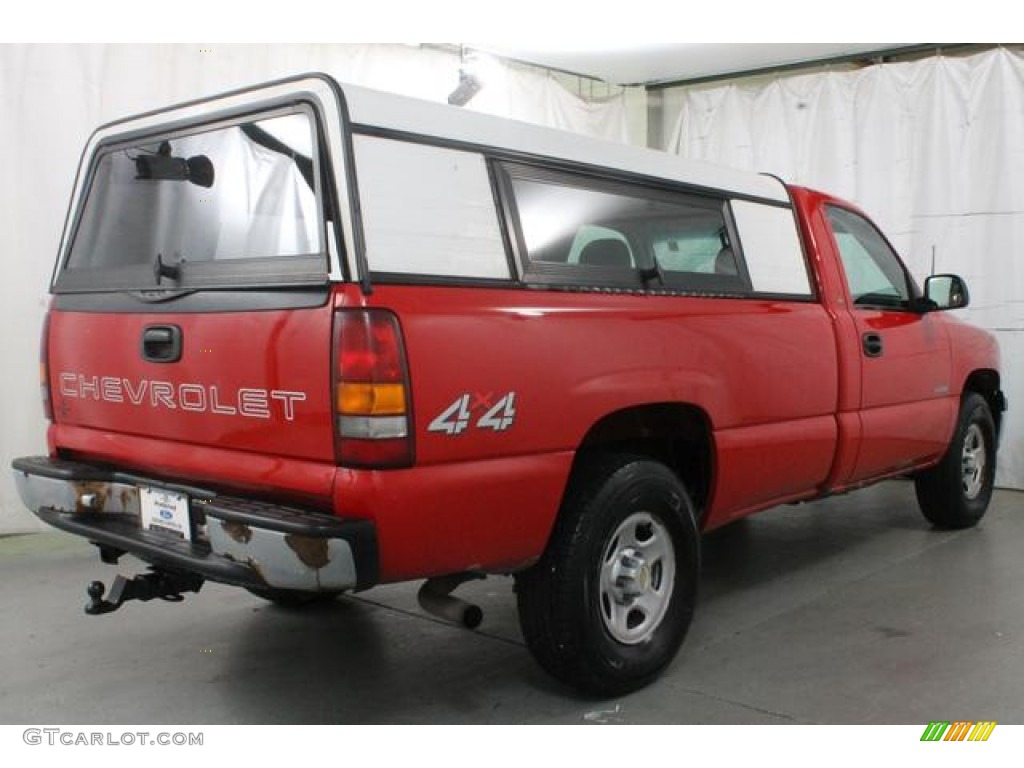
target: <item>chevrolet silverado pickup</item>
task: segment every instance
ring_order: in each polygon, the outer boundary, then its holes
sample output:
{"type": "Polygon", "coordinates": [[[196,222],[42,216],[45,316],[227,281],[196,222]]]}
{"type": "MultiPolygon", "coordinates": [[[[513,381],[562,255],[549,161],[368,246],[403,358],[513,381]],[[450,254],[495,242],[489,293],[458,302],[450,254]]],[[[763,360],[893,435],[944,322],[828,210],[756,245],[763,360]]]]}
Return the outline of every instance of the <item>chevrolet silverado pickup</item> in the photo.
{"type": "Polygon", "coordinates": [[[18,458],[12,465],[24,503],[44,522],[94,543],[105,564],[130,553],[151,566],[143,575],[90,584],[87,613],[103,614],[132,599],[178,599],[212,579],[294,607],[387,582],[421,579],[424,607],[473,627],[481,611],[449,593],[468,578],[512,574],[525,645],[545,670],[577,689],[613,695],[646,685],[672,660],[688,629],[698,593],[701,533],[775,505],[816,499],[898,476],[912,476],[924,518],[939,529],[973,526],[990,503],[1004,399],[994,338],[946,312],[968,305],[968,286],[956,275],[931,275],[920,288],[881,231],[853,204],[776,179],[338,84],[326,75],[305,75],[113,122],[95,131],[83,153],[51,284],[52,299],[42,336],[40,386],[48,420],[48,456],[18,458]]]}

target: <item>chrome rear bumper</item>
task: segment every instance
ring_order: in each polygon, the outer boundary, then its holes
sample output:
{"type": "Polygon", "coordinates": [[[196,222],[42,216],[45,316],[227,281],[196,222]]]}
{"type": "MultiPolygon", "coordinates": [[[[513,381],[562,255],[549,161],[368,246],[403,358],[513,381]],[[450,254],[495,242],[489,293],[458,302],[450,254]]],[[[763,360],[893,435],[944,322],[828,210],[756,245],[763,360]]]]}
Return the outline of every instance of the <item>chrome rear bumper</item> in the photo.
{"type": "Polygon", "coordinates": [[[342,519],[301,509],[217,494],[202,488],[150,478],[84,463],[41,457],[17,458],[12,465],[20,498],[41,520],[57,528],[85,538],[110,552],[131,554],[155,566],[194,573],[211,580],[248,587],[312,591],[338,591],[369,588],[378,578],[376,531],[371,521],[342,519]],[[141,528],[140,487],[156,488],[186,495],[189,501],[192,541],[141,528]]]}

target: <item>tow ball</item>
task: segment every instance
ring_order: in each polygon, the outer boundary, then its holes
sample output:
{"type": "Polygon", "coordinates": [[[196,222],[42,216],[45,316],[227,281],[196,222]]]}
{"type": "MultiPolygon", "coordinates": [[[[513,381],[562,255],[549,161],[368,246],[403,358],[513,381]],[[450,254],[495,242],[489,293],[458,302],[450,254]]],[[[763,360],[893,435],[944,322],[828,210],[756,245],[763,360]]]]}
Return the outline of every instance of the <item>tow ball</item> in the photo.
{"type": "Polygon", "coordinates": [[[203,583],[203,579],[197,576],[174,573],[155,569],[128,579],[120,575],[116,576],[112,584],[108,599],[102,599],[107,589],[101,581],[93,581],[86,587],[89,600],[84,609],[87,615],[101,615],[115,611],[125,603],[131,600],[149,601],[157,598],[171,602],[181,602],[187,592],[198,593],[203,583]]]}

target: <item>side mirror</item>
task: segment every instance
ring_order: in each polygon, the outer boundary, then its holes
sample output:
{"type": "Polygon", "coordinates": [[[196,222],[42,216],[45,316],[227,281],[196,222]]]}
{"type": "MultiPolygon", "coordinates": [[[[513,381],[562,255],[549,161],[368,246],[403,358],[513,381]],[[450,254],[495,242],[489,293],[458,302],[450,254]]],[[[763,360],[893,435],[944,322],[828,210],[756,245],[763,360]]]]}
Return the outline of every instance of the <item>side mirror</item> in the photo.
{"type": "Polygon", "coordinates": [[[956,275],[944,274],[931,276],[926,279],[924,289],[925,299],[935,305],[932,309],[939,310],[960,309],[969,305],[969,294],[967,286],[963,279],[956,275]]]}

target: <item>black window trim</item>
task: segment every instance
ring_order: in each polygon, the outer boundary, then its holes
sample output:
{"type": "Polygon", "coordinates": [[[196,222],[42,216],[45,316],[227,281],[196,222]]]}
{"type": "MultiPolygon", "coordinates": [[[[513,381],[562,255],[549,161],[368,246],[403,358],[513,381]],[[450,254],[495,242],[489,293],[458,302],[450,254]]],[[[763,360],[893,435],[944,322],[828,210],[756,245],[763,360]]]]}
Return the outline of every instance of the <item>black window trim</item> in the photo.
{"type": "Polygon", "coordinates": [[[601,179],[670,192],[678,192],[748,201],[779,208],[792,209],[792,202],[788,197],[784,200],[689,183],[669,178],[625,170],[611,166],[603,166],[560,157],[511,149],[469,141],[359,123],[349,123],[349,135],[358,135],[395,140],[414,144],[451,149],[480,154],[497,162],[528,165],[601,179]]]}
{"type": "Polygon", "coordinates": [[[166,291],[225,290],[260,288],[290,288],[325,285],[329,282],[331,256],[328,238],[335,238],[339,261],[346,264],[344,244],[339,232],[340,222],[328,229],[327,205],[336,221],[338,211],[325,165],[325,134],[318,107],[311,99],[292,95],[227,115],[204,115],[166,125],[132,131],[104,138],[93,149],[62,252],[51,283],[52,294],[166,291]],[[147,265],[87,270],[77,274],[67,268],[100,159],[120,149],[150,140],[168,139],[225,129],[257,120],[269,119],[294,114],[306,114],[314,134],[312,138],[317,224],[321,248],[313,253],[279,257],[238,258],[219,262],[193,262],[187,266],[192,278],[187,282],[157,286],[152,283],[153,268],[147,265]]]}
{"type": "MultiPolygon", "coordinates": [[[[605,175],[593,175],[582,171],[553,168],[546,164],[492,159],[492,166],[501,195],[501,212],[506,221],[505,226],[512,235],[510,241],[515,262],[524,283],[535,287],[606,288],[654,294],[741,298],[764,298],[768,295],[753,290],[731,206],[734,196],[725,191],[712,192],[703,188],[692,188],[677,183],[670,186],[645,184],[605,175]],[[664,286],[655,278],[645,284],[637,268],[589,266],[584,273],[576,266],[529,260],[515,196],[512,179],[522,179],[579,189],[687,205],[717,211],[722,217],[743,285],[740,291],[725,284],[721,276],[664,271],[664,286]]],[[[799,296],[797,300],[805,300],[809,297],[799,296]]],[[[789,208],[786,204],[772,207],[789,208]]]]}
{"type": "Polygon", "coordinates": [[[300,286],[269,291],[255,290],[217,290],[170,292],[120,292],[112,294],[98,293],[64,293],[54,296],[52,306],[53,310],[94,313],[145,314],[191,314],[215,312],[220,313],[291,310],[324,307],[331,293],[327,284],[314,286],[300,286]]]}
{"type": "Polygon", "coordinates": [[[513,186],[513,179],[518,178],[577,189],[609,192],[613,188],[623,188],[620,182],[554,169],[544,165],[507,161],[495,161],[493,166],[498,177],[504,203],[502,211],[506,219],[506,225],[511,235],[514,254],[523,283],[545,285],[580,285],[638,290],[644,287],[638,269],[630,267],[589,266],[585,271],[574,265],[535,261],[530,261],[517,200],[513,186]]]}
{"type": "Polygon", "coordinates": [[[503,175],[499,163],[494,157],[484,155],[487,173],[496,215],[509,269],[510,278],[514,281],[519,281],[524,273],[522,270],[516,235],[512,225],[513,219],[508,208],[508,202],[513,197],[506,193],[503,184],[503,175]]]}
{"type": "MultiPolygon", "coordinates": [[[[663,296],[738,298],[772,302],[821,303],[816,274],[810,266],[802,230],[796,221],[796,210],[791,191],[782,179],[772,174],[762,174],[778,181],[787,194],[784,200],[683,182],[678,180],[552,156],[464,140],[350,121],[346,118],[345,138],[350,150],[353,136],[367,136],[480,154],[486,159],[491,178],[492,189],[497,196],[499,225],[506,239],[506,247],[511,269],[511,279],[462,278],[437,275],[374,272],[361,265],[367,279],[384,284],[423,285],[443,284],[490,287],[520,286],[528,288],[619,293],[639,293],[663,296]],[[528,165],[571,176],[617,182],[629,189],[659,190],[666,193],[720,198],[728,203],[726,220],[732,240],[742,253],[742,246],[732,214],[731,202],[744,201],[789,211],[795,222],[811,293],[754,292],[739,294],[671,289],[656,284],[645,289],[639,285],[624,287],[614,281],[581,287],[577,281],[559,282],[531,282],[527,279],[518,231],[518,218],[512,204],[513,196],[505,173],[500,170],[504,164],[528,165]]],[[[354,163],[350,162],[348,177],[351,185],[355,176],[354,163]]],[[[357,259],[365,254],[357,247],[357,259]]]]}

